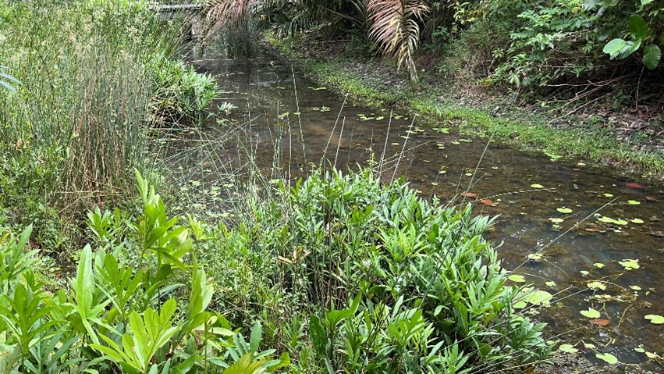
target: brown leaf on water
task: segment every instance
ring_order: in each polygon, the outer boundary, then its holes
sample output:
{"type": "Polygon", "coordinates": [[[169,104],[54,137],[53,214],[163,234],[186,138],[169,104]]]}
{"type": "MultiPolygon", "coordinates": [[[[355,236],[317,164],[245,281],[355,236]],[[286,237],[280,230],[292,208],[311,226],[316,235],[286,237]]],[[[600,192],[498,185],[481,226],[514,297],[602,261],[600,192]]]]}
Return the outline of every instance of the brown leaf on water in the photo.
{"type": "Polygon", "coordinates": [[[631,188],[638,189],[644,189],[644,186],[638,183],[634,182],[628,182],[630,183],[626,183],[626,186],[631,188]]]}
{"type": "Polygon", "coordinates": [[[607,319],[592,319],[588,321],[590,322],[588,323],[593,324],[602,327],[603,327],[608,325],[610,321],[607,319]]]}
{"type": "Polygon", "coordinates": [[[597,232],[601,231],[597,228],[593,227],[589,227],[585,228],[585,231],[590,232],[597,232]]]}
{"type": "Polygon", "coordinates": [[[483,204],[489,206],[493,206],[494,204],[492,200],[488,199],[481,199],[478,201],[483,204]]]}
{"type": "Polygon", "coordinates": [[[651,196],[647,196],[644,198],[648,201],[655,202],[659,201],[657,199],[651,196]]]}
{"type": "Polygon", "coordinates": [[[470,192],[466,192],[459,194],[463,197],[470,198],[477,198],[478,194],[470,192]]]}

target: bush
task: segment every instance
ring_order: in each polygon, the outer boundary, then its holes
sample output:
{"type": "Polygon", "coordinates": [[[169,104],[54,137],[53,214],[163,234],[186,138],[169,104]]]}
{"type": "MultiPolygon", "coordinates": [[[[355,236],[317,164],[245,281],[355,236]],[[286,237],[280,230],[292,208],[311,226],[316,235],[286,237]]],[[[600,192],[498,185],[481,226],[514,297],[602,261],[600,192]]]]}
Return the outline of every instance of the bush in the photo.
{"type": "Polygon", "coordinates": [[[541,334],[543,325],[531,322],[514,308],[530,292],[506,284],[508,274],[500,265],[495,250],[480,236],[491,222],[487,217],[473,217],[469,207],[461,210],[441,208],[438,201],[428,202],[421,199],[401,181],[384,187],[369,171],[344,176],[337,172],[315,174],[291,187],[281,186],[269,202],[255,200],[249,204],[249,213],[229,228],[222,224],[221,237],[212,240],[199,255],[217,277],[218,288],[226,290],[217,301],[225,308],[242,305],[245,313],[261,316],[277,340],[301,359],[295,362],[309,362],[330,371],[391,373],[424,372],[460,373],[470,370],[496,371],[509,366],[541,361],[551,352],[541,334]],[[300,330],[307,318],[309,342],[302,347],[297,341],[306,337],[300,330]],[[298,326],[282,324],[283,320],[300,322],[298,326]],[[238,276],[248,281],[237,284],[238,276]],[[307,347],[311,347],[315,353],[312,357],[307,347]],[[294,341],[282,337],[297,336],[294,341]]]}
{"type": "Polygon", "coordinates": [[[0,328],[3,332],[0,348],[0,371],[4,373],[179,373],[257,373],[276,370],[288,363],[287,354],[276,360],[268,360],[274,350],[258,352],[263,333],[258,323],[252,328],[250,341],[246,342],[238,330],[233,330],[221,314],[208,310],[214,291],[203,269],[190,254],[192,243],[186,227],[177,225],[176,220],[166,215],[164,202],[138,174],[139,190],[143,202],[140,214],[131,218],[125,213],[96,210],[88,214],[90,227],[95,234],[99,244],[95,253],[88,245],[81,252],[75,277],[71,279],[70,287],[60,288],[55,294],[48,292],[32,271],[38,250],[29,249],[30,226],[18,238],[0,231],[0,328]],[[182,278],[189,287],[184,292],[185,284],[177,283],[182,278]]]}

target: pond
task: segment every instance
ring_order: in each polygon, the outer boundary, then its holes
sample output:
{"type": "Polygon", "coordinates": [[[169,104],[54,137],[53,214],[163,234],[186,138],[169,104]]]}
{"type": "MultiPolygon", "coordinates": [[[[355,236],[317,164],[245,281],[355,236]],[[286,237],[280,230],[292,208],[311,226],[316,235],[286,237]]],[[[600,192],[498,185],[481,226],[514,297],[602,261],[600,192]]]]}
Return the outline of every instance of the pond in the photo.
{"type": "MultiPolygon", "coordinates": [[[[233,104],[228,123],[211,120],[204,130],[178,136],[169,156],[193,182],[202,179],[211,185],[229,182],[215,179],[216,171],[222,168],[229,170],[242,163],[255,162],[258,169],[287,176],[303,175],[313,165],[334,165],[342,169],[359,165],[374,167],[386,182],[402,176],[425,198],[436,196],[444,202],[473,204],[475,213],[497,216],[494,227],[486,236],[496,244],[505,269],[516,270],[515,282],[526,282],[555,295],[549,307],[529,309],[535,318],[549,323],[549,336],[582,348],[582,342],[593,344],[598,352],[609,352],[625,363],[641,363],[647,360],[645,352],[663,353],[664,325],[652,324],[645,316],[664,315],[664,194],[662,186],[652,185],[633,176],[620,177],[607,169],[592,167],[581,160],[563,159],[556,155],[528,154],[494,144],[485,139],[463,136],[457,133],[453,124],[424,122],[412,113],[393,113],[359,106],[306,78],[285,60],[268,51],[261,58],[239,60],[218,59],[213,55],[191,61],[198,69],[215,75],[223,93],[219,103],[233,104]]],[[[595,353],[588,349],[585,356],[594,359],[595,353]]]]}

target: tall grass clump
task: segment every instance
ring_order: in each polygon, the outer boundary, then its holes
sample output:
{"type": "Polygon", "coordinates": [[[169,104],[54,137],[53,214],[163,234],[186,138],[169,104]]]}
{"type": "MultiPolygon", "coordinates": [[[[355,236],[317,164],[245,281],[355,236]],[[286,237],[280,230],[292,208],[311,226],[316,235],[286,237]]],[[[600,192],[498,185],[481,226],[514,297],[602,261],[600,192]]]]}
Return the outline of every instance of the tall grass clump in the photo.
{"type": "MultiPolygon", "coordinates": [[[[155,78],[162,66],[153,63],[158,59],[171,59],[177,45],[179,26],[173,22],[163,21],[142,2],[56,2],[46,0],[33,2],[0,3],[1,42],[0,58],[8,73],[19,80],[15,93],[0,92],[0,152],[4,161],[0,167],[0,185],[5,193],[0,198],[0,205],[8,207],[25,223],[34,221],[36,238],[57,235],[46,231],[57,231],[58,219],[73,222],[77,212],[116,201],[131,193],[131,171],[135,166],[141,168],[147,155],[146,132],[166,104],[158,100],[157,92],[182,86],[180,77],[170,74],[171,80],[155,78]]],[[[207,78],[203,89],[182,94],[186,98],[214,94],[216,86],[207,78]]],[[[169,104],[178,108],[180,102],[169,104]]]]}
{"type": "Polygon", "coordinates": [[[262,320],[275,344],[291,352],[299,372],[404,373],[408,372],[467,373],[492,372],[542,362],[551,352],[542,335],[544,325],[532,322],[517,310],[532,300],[531,291],[510,284],[493,247],[481,237],[491,222],[490,218],[472,215],[470,208],[443,208],[438,200],[424,201],[402,181],[384,186],[368,169],[356,173],[318,172],[290,186],[282,185],[268,198],[246,198],[243,213],[231,223],[205,229],[196,221],[197,232],[204,233],[209,240],[198,257],[215,274],[218,287],[224,290],[215,301],[232,317],[241,321],[253,316],[262,320]]]}

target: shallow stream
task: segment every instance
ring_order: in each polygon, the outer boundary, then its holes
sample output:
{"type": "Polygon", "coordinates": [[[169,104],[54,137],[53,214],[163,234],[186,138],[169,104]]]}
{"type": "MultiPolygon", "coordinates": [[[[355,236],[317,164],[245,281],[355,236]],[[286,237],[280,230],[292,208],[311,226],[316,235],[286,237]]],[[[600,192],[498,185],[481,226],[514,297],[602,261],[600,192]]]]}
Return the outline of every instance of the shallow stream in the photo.
{"type": "MultiPolygon", "coordinates": [[[[582,342],[595,344],[596,348],[585,352],[593,360],[596,352],[609,352],[625,363],[641,363],[647,360],[644,350],[664,356],[664,325],[649,323],[645,315],[664,315],[664,189],[629,176],[617,177],[607,169],[592,167],[584,160],[559,159],[556,155],[532,155],[491,144],[485,139],[459,135],[451,123],[425,123],[411,113],[393,113],[354,106],[351,102],[308,79],[280,57],[267,53],[261,58],[246,60],[217,59],[211,56],[191,61],[198,69],[215,75],[224,94],[217,104],[228,103],[238,108],[230,110],[230,122],[221,124],[211,121],[204,134],[205,139],[227,139],[231,133],[246,144],[260,170],[273,170],[275,165],[282,167],[285,173],[300,174],[311,164],[319,165],[326,154],[324,163],[339,167],[376,166],[385,181],[402,176],[425,197],[437,196],[443,201],[472,202],[476,213],[498,216],[494,227],[486,237],[496,243],[505,268],[514,269],[529,283],[555,295],[550,307],[532,309],[539,319],[549,323],[549,335],[582,349],[582,342]],[[600,316],[585,317],[581,312],[590,308],[600,311],[600,316]]],[[[227,142],[220,142],[217,150],[187,152],[188,158],[182,161],[186,168],[217,163],[233,164],[243,151],[227,142]]],[[[201,133],[183,137],[177,147],[183,151],[199,149],[201,133]]],[[[656,372],[663,367],[651,362],[656,372]]]]}

